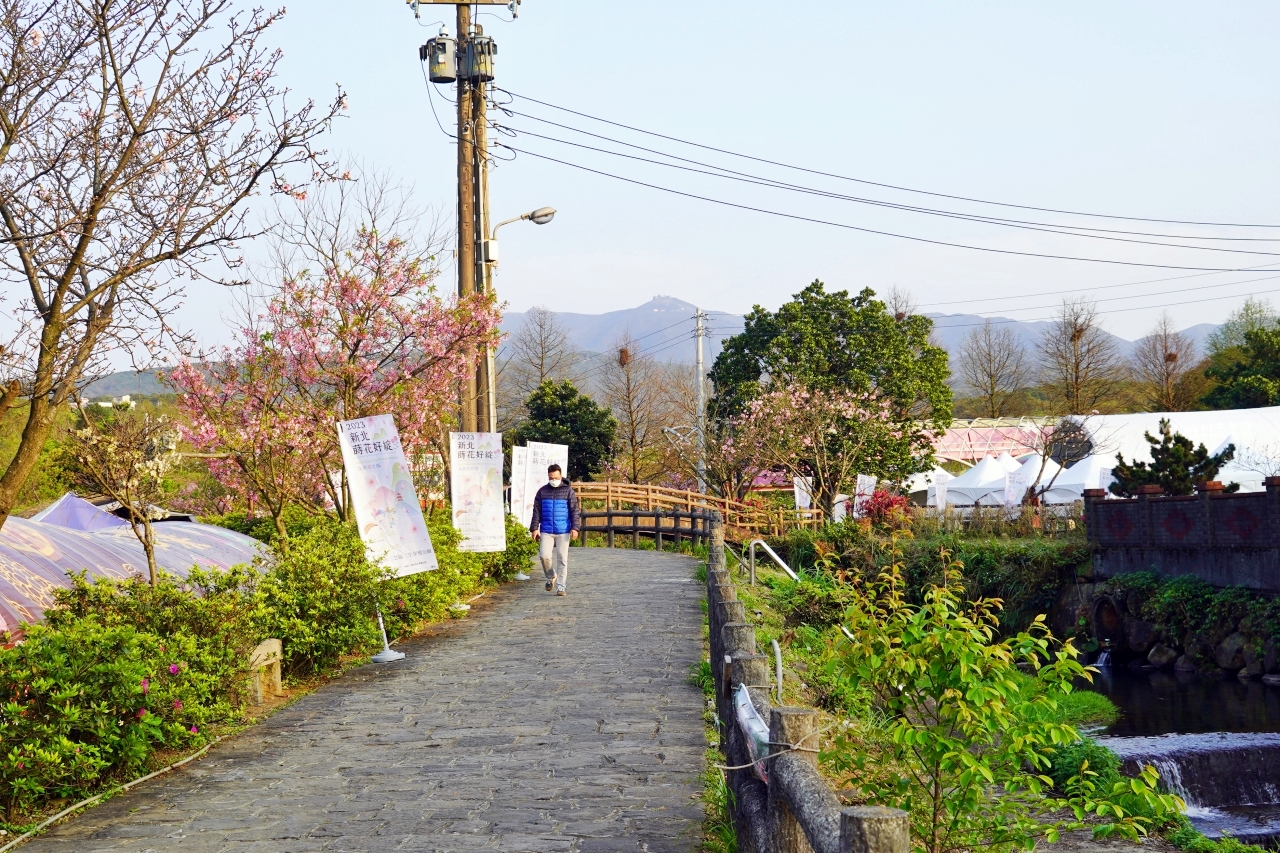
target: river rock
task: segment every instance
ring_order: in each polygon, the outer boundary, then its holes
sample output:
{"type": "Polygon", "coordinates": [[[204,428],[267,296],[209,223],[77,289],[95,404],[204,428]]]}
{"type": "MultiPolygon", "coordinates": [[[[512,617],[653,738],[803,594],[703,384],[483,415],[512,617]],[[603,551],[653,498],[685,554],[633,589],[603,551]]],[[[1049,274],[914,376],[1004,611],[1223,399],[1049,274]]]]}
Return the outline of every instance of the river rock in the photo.
{"type": "Polygon", "coordinates": [[[1178,652],[1174,649],[1162,643],[1156,643],[1151,649],[1147,656],[1147,660],[1151,665],[1163,670],[1171,668],[1179,658],[1178,652]]]}
{"type": "Polygon", "coordinates": [[[1273,686],[1280,686],[1280,674],[1270,674],[1262,676],[1262,683],[1273,686]]]}
{"type": "Polygon", "coordinates": [[[1238,674],[1241,678],[1256,678],[1265,674],[1264,656],[1258,648],[1255,640],[1249,639],[1243,647],[1244,667],[1238,674]]]}
{"type": "Polygon", "coordinates": [[[1156,638],[1157,628],[1155,624],[1131,616],[1124,619],[1124,630],[1127,643],[1132,651],[1141,655],[1146,653],[1152,646],[1156,638]]]}
{"type": "Polygon", "coordinates": [[[1174,666],[1175,672],[1182,672],[1191,673],[1196,672],[1198,668],[1193,658],[1185,653],[1177,658],[1174,666]]]}
{"type": "Polygon", "coordinates": [[[1245,663],[1244,656],[1244,649],[1248,642],[1247,638],[1239,632],[1235,632],[1224,639],[1214,650],[1214,660],[1222,669],[1234,672],[1244,667],[1245,663]]]}
{"type": "Polygon", "coordinates": [[[1269,674],[1273,674],[1280,673],[1280,644],[1273,639],[1269,639],[1264,642],[1263,649],[1264,655],[1263,664],[1265,672],[1269,674]]]}

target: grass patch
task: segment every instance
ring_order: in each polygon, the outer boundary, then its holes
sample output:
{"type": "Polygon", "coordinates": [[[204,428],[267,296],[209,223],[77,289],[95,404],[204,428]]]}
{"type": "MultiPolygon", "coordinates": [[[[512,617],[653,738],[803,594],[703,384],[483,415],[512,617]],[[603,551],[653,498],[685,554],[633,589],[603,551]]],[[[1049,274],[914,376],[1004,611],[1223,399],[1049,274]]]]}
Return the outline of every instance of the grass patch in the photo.
{"type": "MultiPolygon", "coordinates": [[[[1109,698],[1103,695],[1089,690],[1077,689],[1069,693],[1052,696],[1058,707],[1052,712],[1047,712],[1037,717],[1047,722],[1066,724],[1078,727],[1084,725],[1109,725],[1119,718],[1119,710],[1109,698]]],[[[1032,677],[1024,673],[1020,673],[1015,676],[1025,695],[1031,696],[1037,688],[1037,681],[1032,677]]]]}

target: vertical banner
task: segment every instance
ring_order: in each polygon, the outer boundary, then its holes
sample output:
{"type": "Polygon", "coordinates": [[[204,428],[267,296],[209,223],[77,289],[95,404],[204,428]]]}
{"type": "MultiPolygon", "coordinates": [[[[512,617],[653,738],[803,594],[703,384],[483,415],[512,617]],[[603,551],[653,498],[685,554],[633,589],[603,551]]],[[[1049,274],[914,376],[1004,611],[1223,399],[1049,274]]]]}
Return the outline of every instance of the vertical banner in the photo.
{"type": "Polygon", "coordinates": [[[523,518],[523,509],[525,501],[525,488],[527,476],[527,447],[513,447],[511,459],[510,490],[510,504],[509,513],[518,519],[523,518]]]}
{"type": "Polygon", "coordinates": [[[793,480],[793,488],[795,504],[797,510],[806,510],[812,508],[812,486],[810,478],[796,476],[793,480]]]}
{"type": "Polygon", "coordinates": [[[438,564],[394,421],[390,414],[337,422],[341,450],[359,531],[370,559],[379,560],[399,577],[438,569],[438,564]]]}
{"type": "Polygon", "coordinates": [[[559,464],[567,480],[568,458],[568,445],[534,442],[529,442],[527,446],[527,468],[524,492],[524,505],[520,522],[527,528],[532,520],[533,502],[538,489],[547,482],[547,467],[552,464],[559,464]]]}
{"type": "Polygon", "coordinates": [[[450,432],[452,525],[463,535],[458,550],[481,553],[505,551],[506,545],[502,485],[503,450],[500,433],[458,433],[450,432]]]}
{"type": "Polygon", "coordinates": [[[874,476],[858,474],[857,477],[852,509],[854,517],[863,517],[863,505],[873,496],[878,479],[874,476]]]}
{"type": "Polygon", "coordinates": [[[949,472],[938,470],[934,480],[935,506],[941,508],[945,508],[947,504],[947,499],[948,483],[953,477],[949,472]]]}
{"type": "Polygon", "coordinates": [[[1029,486],[1030,472],[1021,470],[1007,475],[1004,497],[1004,506],[1012,508],[1020,506],[1029,486]]]}

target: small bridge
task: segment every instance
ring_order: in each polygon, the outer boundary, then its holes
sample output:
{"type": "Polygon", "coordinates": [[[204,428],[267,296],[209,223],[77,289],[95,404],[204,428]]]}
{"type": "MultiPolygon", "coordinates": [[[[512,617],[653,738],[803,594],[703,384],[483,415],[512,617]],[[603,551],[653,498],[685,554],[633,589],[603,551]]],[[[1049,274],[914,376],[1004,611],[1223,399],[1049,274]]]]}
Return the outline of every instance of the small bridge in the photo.
{"type": "Polygon", "coordinates": [[[629,536],[636,545],[642,535],[659,543],[665,540],[678,543],[686,538],[696,543],[706,544],[710,512],[719,512],[724,520],[727,540],[740,542],[761,536],[778,536],[797,528],[815,528],[821,525],[824,513],[819,509],[795,510],[742,502],[687,490],[678,490],[649,485],[606,481],[575,483],[574,487],[582,503],[584,530],[605,534],[611,547],[618,535],[629,536]]]}

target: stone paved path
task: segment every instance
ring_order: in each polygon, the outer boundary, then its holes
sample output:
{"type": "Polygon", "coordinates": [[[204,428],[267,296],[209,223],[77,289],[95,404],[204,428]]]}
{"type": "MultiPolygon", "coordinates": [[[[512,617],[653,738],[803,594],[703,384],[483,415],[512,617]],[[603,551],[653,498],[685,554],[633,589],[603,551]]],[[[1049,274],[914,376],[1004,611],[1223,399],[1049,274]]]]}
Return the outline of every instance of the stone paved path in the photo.
{"type": "Polygon", "coordinates": [[[573,549],[568,597],[549,596],[537,580],[508,586],[481,599],[471,617],[405,645],[406,662],[357,670],[276,714],[259,727],[214,748],[203,759],[97,807],[18,849],[26,853],[141,853],[145,851],[301,853],[308,851],[576,851],[584,853],[696,850],[702,811],[697,795],[705,745],[699,691],[687,682],[688,666],[701,655],[700,585],[691,581],[695,565],[689,558],[644,552],[573,549]]]}

